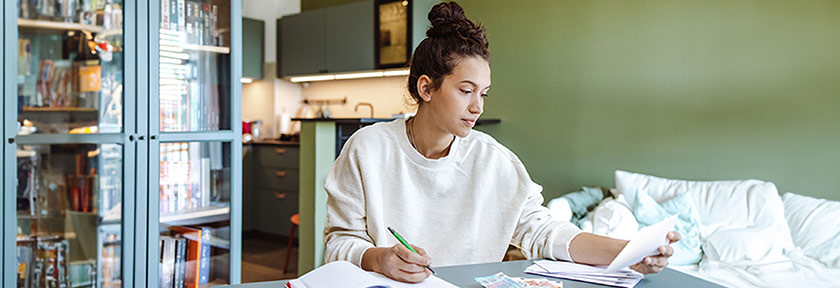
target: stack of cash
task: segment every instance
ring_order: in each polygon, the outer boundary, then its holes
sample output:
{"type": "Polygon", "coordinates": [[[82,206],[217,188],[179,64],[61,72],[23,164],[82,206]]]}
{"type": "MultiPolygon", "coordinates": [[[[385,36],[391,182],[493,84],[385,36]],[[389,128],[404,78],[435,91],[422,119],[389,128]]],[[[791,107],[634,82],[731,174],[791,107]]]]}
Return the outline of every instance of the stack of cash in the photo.
{"type": "Polygon", "coordinates": [[[494,275],[482,277],[475,277],[475,280],[481,284],[484,288],[562,288],[563,286],[562,282],[554,281],[543,278],[535,278],[513,277],[508,276],[501,272],[494,275]]]}

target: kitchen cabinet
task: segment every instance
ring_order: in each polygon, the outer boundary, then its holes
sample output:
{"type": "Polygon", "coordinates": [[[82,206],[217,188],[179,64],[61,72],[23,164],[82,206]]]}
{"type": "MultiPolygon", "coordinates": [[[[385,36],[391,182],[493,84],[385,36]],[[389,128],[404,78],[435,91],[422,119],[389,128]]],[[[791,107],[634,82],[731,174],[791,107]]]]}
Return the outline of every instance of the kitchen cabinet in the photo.
{"type": "Polygon", "coordinates": [[[287,239],[291,226],[290,217],[298,212],[299,190],[299,160],[300,150],[298,145],[289,143],[281,144],[268,142],[247,144],[250,155],[245,161],[248,166],[243,167],[243,173],[252,183],[246,184],[244,192],[246,201],[245,206],[252,210],[247,212],[245,222],[250,224],[249,230],[281,237],[281,239],[287,239]]]}
{"type": "Polygon", "coordinates": [[[374,37],[372,20],[373,16],[373,1],[365,1],[356,3],[325,8],[325,58],[326,72],[331,73],[374,69],[374,37]]]}
{"type": "Polygon", "coordinates": [[[277,66],[279,70],[277,75],[295,75],[323,73],[326,71],[325,54],[325,31],[324,10],[314,10],[284,17],[279,19],[277,24],[278,38],[278,61],[281,61],[277,66]]]}
{"type": "Polygon", "coordinates": [[[278,75],[285,76],[365,70],[370,70],[374,68],[373,55],[373,0],[366,1],[320,9],[283,17],[278,20],[278,58],[280,62],[278,75]]]}
{"type": "Polygon", "coordinates": [[[243,55],[247,55],[249,57],[243,57],[242,78],[263,79],[264,49],[264,42],[265,22],[261,20],[247,18],[243,18],[242,23],[243,55]]]}
{"type": "MultiPolygon", "coordinates": [[[[376,63],[376,46],[378,42],[374,39],[377,34],[375,1],[370,0],[348,4],[328,7],[283,17],[277,20],[277,58],[279,62],[277,77],[372,70],[380,68],[395,68],[396,66],[379,67],[376,63]]],[[[430,25],[426,15],[437,1],[431,0],[411,0],[408,5],[409,21],[406,34],[411,44],[408,54],[425,38],[425,31],[430,25]]]]}

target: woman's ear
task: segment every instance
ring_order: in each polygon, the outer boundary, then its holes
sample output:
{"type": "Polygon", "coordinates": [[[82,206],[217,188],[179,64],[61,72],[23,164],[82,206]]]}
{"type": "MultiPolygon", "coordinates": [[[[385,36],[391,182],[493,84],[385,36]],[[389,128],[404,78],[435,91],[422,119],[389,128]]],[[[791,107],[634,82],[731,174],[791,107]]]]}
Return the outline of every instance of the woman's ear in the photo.
{"type": "Polygon", "coordinates": [[[431,98],[432,86],[432,79],[427,75],[422,75],[418,78],[417,85],[417,90],[419,95],[423,100],[425,102],[430,102],[432,97],[431,98]]]}

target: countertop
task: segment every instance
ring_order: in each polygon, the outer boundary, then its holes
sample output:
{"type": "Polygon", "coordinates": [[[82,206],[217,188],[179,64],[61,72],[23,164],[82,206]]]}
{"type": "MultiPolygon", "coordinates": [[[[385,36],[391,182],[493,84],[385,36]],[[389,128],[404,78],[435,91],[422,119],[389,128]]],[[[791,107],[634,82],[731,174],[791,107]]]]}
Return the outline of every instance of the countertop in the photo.
{"type": "MultiPolygon", "coordinates": [[[[293,118],[292,121],[311,122],[335,122],[341,124],[347,124],[370,123],[392,121],[398,118],[293,118]]],[[[479,118],[476,123],[476,125],[500,123],[502,119],[494,118],[490,118],[486,119],[482,118],[479,118]]]]}
{"type": "Polygon", "coordinates": [[[284,141],[273,139],[260,139],[262,140],[258,140],[247,142],[243,142],[243,145],[270,145],[291,146],[299,146],[301,142],[297,141],[284,141]]]}

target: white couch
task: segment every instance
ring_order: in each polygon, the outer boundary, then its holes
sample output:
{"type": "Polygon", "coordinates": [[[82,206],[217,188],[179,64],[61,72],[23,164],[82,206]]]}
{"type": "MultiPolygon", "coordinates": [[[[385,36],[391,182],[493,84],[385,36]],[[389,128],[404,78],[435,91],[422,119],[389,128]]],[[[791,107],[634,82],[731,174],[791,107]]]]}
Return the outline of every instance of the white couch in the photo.
{"type": "Polygon", "coordinates": [[[616,199],[606,199],[589,214],[589,218],[581,227],[587,231],[616,238],[629,239],[639,228],[632,207],[636,207],[635,194],[643,190],[660,204],[684,193],[690,193],[698,221],[697,227],[703,255],[699,263],[686,265],[674,265],[670,267],[725,286],[734,287],[840,287],[840,203],[788,193],[780,197],[774,183],[756,180],[730,181],[696,181],[674,180],[616,170],[616,199]]]}

